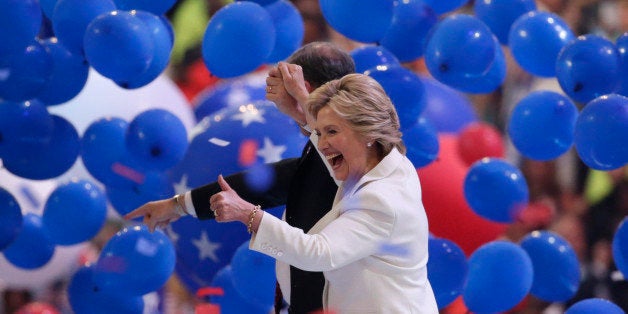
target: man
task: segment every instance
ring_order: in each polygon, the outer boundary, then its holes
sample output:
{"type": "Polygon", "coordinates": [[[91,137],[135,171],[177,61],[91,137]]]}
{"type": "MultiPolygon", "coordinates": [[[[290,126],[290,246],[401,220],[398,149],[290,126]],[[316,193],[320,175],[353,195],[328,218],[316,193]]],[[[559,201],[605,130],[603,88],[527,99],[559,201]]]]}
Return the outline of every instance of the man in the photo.
{"type": "MultiPolygon", "coordinates": [[[[331,209],[337,186],[321,157],[312,143],[308,141],[300,158],[286,159],[273,164],[276,180],[268,190],[262,193],[249,189],[245,181],[245,173],[238,173],[225,178],[229,185],[238,191],[242,198],[263,208],[271,208],[286,205],[285,220],[292,226],[300,228],[306,232],[331,209]]],[[[355,72],[355,66],[351,56],[331,43],[325,42],[313,42],[302,47],[291,55],[286,61],[270,71],[267,79],[266,97],[277,105],[278,109],[295,120],[302,128],[303,134],[308,134],[305,115],[299,103],[305,101],[305,92],[297,99],[288,93],[283,84],[282,72],[287,73],[291,67],[301,66],[305,83],[304,89],[309,93],[326,82],[340,78],[347,74],[355,72]]],[[[209,199],[212,195],[221,191],[220,186],[215,182],[194,189],[182,195],[178,195],[171,199],[149,202],[125,216],[125,220],[144,216],[144,222],[152,230],[156,227],[165,225],[188,213],[200,219],[214,219],[214,214],[210,208],[209,199]]],[[[289,303],[288,313],[308,313],[322,308],[322,293],[325,280],[321,272],[307,272],[290,266],[290,283],[281,283],[281,291],[289,303]]],[[[280,311],[280,306],[276,306],[276,311],[280,311]]],[[[280,267],[288,265],[278,265],[278,272],[280,267]]]]}

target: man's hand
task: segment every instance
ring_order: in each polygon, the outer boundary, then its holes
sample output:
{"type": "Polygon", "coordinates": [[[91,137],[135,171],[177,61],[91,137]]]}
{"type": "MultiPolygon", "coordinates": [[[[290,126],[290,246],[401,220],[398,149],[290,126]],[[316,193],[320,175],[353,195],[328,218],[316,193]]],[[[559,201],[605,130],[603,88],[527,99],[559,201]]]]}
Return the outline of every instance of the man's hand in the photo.
{"type": "Polygon", "coordinates": [[[279,110],[293,119],[300,124],[305,124],[306,122],[305,116],[296,99],[285,89],[283,79],[280,70],[275,67],[270,70],[267,78],[266,79],[266,99],[275,103],[279,110]]]}

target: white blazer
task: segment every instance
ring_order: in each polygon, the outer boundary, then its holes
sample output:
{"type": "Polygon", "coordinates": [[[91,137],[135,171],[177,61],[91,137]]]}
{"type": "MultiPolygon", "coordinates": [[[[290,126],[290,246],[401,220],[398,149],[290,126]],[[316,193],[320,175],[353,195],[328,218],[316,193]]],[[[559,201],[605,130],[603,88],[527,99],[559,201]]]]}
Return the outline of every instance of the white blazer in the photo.
{"type": "Polygon", "coordinates": [[[289,291],[283,288],[289,287],[289,272],[285,273],[285,265],[289,264],[307,271],[323,271],[326,279],[323,301],[324,309],[341,313],[439,313],[431,286],[427,278],[428,242],[428,226],[426,214],[421,201],[421,188],[416,170],[410,161],[394,148],[378,165],[366,174],[349,191],[344,191],[344,184],[339,187],[332,209],[306,235],[301,229],[292,227],[285,222],[271,215],[264,215],[257,232],[251,239],[250,248],[273,257],[278,261],[277,276],[285,297],[289,298],[289,291]]]}

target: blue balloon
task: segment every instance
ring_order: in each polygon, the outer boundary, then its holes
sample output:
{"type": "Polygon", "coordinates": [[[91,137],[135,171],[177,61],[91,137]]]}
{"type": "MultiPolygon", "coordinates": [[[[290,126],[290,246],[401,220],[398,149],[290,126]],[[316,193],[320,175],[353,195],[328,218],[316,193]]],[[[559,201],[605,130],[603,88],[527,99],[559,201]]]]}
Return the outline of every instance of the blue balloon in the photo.
{"type": "Polygon", "coordinates": [[[428,278],[432,287],[437,303],[439,310],[450,304],[462,294],[464,283],[467,277],[468,265],[466,257],[461,248],[455,243],[447,239],[431,237],[428,243],[429,258],[427,266],[428,272],[428,278]]]}
{"type": "Polygon", "coordinates": [[[264,80],[257,80],[244,76],[245,77],[224,80],[214,85],[208,87],[198,94],[193,101],[194,114],[197,122],[202,120],[204,117],[209,116],[228,106],[238,106],[253,102],[265,100],[266,91],[265,90],[266,86],[264,80]]]}
{"type": "Polygon", "coordinates": [[[142,314],[144,309],[144,302],[141,296],[125,296],[108,293],[95,284],[93,279],[95,271],[94,264],[87,264],[76,271],[70,280],[67,291],[69,303],[74,313],[79,314],[106,314],[110,313],[131,314],[142,314]]]}
{"type": "Polygon", "coordinates": [[[80,139],[77,131],[71,123],[66,119],[56,115],[52,115],[53,121],[53,130],[49,141],[41,143],[22,143],[14,146],[10,153],[6,153],[3,159],[4,167],[10,172],[18,176],[29,179],[37,180],[50,179],[60,176],[72,167],[78,158],[80,149],[80,139]]]}
{"type": "Polygon", "coordinates": [[[129,175],[138,182],[129,187],[120,187],[106,186],[106,193],[109,200],[116,212],[123,216],[142,205],[148,202],[171,197],[175,191],[172,183],[166,173],[154,171],[138,173],[136,178],[132,177],[137,174],[131,174],[129,175]]]}
{"type": "Polygon", "coordinates": [[[532,262],[534,272],[533,281],[530,293],[535,296],[543,300],[550,302],[563,302],[568,300],[573,297],[579,288],[581,275],[579,261],[573,248],[564,238],[557,234],[549,231],[535,231],[527,235],[521,240],[520,245],[528,254],[532,262]]]}
{"type": "Polygon", "coordinates": [[[234,274],[233,268],[231,265],[227,265],[217,272],[211,283],[211,287],[218,287],[223,289],[224,295],[222,296],[211,296],[211,302],[220,306],[221,313],[267,313],[271,309],[267,306],[263,306],[259,304],[256,304],[242,295],[235,289],[233,280],[234,274]]]}
{"type": "Polygon", "coordinates": [[[382,46],[387,48],[391,52],[402,62],[407,62],[415,60],[423,56],[428,32],[438,21],[438,16],[432,9],[421,0],[395,1],[394,13],[391,25],[380,42],[382,46]]]}
{"type": "Polygon", "coordinates": [[[513,243],[505,241],[493,241],[479,247],[470,257],[468,263],[468,273],[462,295],[465,304],[470,311],[484,313],[504,312],[516,306],[530,291],[533,280],[533,266],[530,258],[521,247],[513,243]]]}
{"type": "Polygon", "coordinates": [[[376,80],[384,89],[390,98],[396,109],[398,114],[402,130],[410,127],[416,123],[420,115],[426,107],[426,100],[425,89],[421,80],[417,74],[401,66],[381,66],[366,71],[365,74],[370,76],[376,80]]]}
{"type": "Polygon", "coordinates": [[[355,65],[355,69],[357,73],[362,73],[377,66],[400,66],[400,62],[393,53],[383,46],[369,45],[365,45],[351,50],[350,54],[354,61],[355,65]]]}
{"type": "Polygon", "coordinates": [[[439,150],[438,134],[436,129],[425,117],[420,117],[414,125],[404,131],[402,137],[407,149],[407,156],[416,168],[420,168],[425,166],[436,160],[439,150]]]}
{"type": "Polygon", "coordinates": [[[134,10],[138,10],[145,11],[149,12],[153,14],[160,15],[164,14],[174,6],[177,1],[175,0],[161,0],[157,1],[153,0],[114,0],[115,4],[119,10],[125,10],[129,11],[134,10]]]}
{"type": "Polygon", "coordinates": [[[467,96],[459,91],[448,86],[430,77],[422,76],[421,80],[424,84],[427,103],[426,107],[421,116],[426,118],[436,129],[440,133],[458,133],[467,125],[478,120],[477,114],[471,102],[467,96]]]}
{"type": "Polygon", "coordinates": [[[50,236],[55,243],[59,245],[68,245],[77,244],[91,239],[99,232],[105,222],[107,211],[107,200],[103,190],[99,187],[89,180],[79,179],[73,179],[66,183],[58,185],[51,193],[45,204],[42,219],[43,223],[49,231],[50,236]]]}
{"type": "Polygon", "coordinates": [[[566,309],[565,314],[596,314],[600,313],[609,314],[626,314],[619,306],[612,302],[605,299],[599,298],[589,298],[577,302],[566,309]]]}
{"type": "Polygon", "coordinates": [[[618,54],[615,45],[610,41],[598,35],[589,34],[589,35],[580,36],[565,46],[560,52],[556,61],[556,76],[563,91],[575,101],[583,103],[586,103],[600,96],[615,92],[619,85],[620,75],[618,54]]]}
{"type": "Polygon", "coordinates": [[[450,0],[446,1],[438,0],[423,0],[429,6],[439,15],[450,12],[459,8],[465,5],[469,0],[450,0]]]}
{"type": "Polygon", "coordinates": [[[619,55],[619,66],[620,78],[619,85],[617,93],[624,96],[628,96],[628,31],[620,36],[616,39],[616,43],[617,51],[619,55]]]}
{"type": "Polygon", "coordinates": [[[51,19],[53,15],[54,9],[57,2],[57,0],[39,0],[41,8],[41,10],[45,16],[49,19],[51,19]]]}
{"type": "Polygon", "coordinates": [[[510,29],[508,37],[508,42],[515,61],[526,71],[532,74],[543,77],[554,77],[556,74],[556,60],[562,48],[572,41],[576,37],[568,25],[561,17],[554,13],[542,11],[532,11],[521,16],[515,20],[510,29]]]}
{"type": "Polygon", "coordinates": [[[163,171],[169,169],[182,160],[188,147],[187,132],[185,126],[177,116],[165,109],[149,109],[138,114],[130,123],[126,132],[126,147],[130,154],[147,170],[163,171]]]}
{"type": "MultiPolygon", "coordinates": [[[[91,22],[100,15],[116,10],[116,6],[112,0],[92,0],[88,1],[80,0],[57,0],[51,20],[54,33],[58,39],[67,49],[76,54],[83,55],[84,39],[86,30],[91,22]]],[[[103,48],[106,50],[109,48],[103,48]]]]}
{"type": "Polygon", "coordinates": [[[55,246],[46,229],[42,222],[41,217],[35,214],[28,213],[23,216],[23,222],[21,230],[18,235],[11,244],[5,248],[2,252],[7,260],[14,266],[24,269],[37,269],[49,262],[53,255],[55,250],[55,246]]]}
{"type": "Polygon", "coordinates": [[[261,6],[253,2],[243,1],[229,4],[223,7],[214,14],[207,26],[202,43],[202,57],[211,74],[221,78],[226,78],[240,76],[256,69],[265,62],[275,47],[276,32],[271,15],[261,6]]]}
{"type": "Polygon", "coordinates": [[[170,57],[174,42],[171,37],[171,26],[168,20],[160,16],[144,11],[132,11],[131,14],[135,15],[145,23],[151,35],[152,41],[154,45],[154,50],[152,58],[147,69],[138,76],[126,81],[119,81],[115,83],[123,88],[134,89],[144,86],[156,79],[159,75],[163,73],[170,61],[170,57]]]}
{"type": "Polygon", "coordinates": [[[626,276],[628,275],[628,218],[624,218],[617,228],[613,237],[612,248],[613,258],[616,266],[623,275],[626,276]]]}
{"type": "Polygon", "coordinates": [[[578,110],[576,106],[567,96],[551,91],[536,91],[529,94],[519,101],[511,113],[508,124],[507,132],[516,149],[523,155],[532,159],[544,161],[557,158],[572,147],[576,120],[578,116],[578,110]]]}
{"type": "Polygon", "coordinates": [[[43,18],[38,0],[5,0],[0,2],[0,38],[2,38],[2,43],[0,46],[0,59],[4,59],[7,54],[21,51],[32,42],[35,37],[39,32],[42,24],[43,18]]]}
{"type": "Polygon", "coordinates": [[[525,178],[519,169],[505,161],[498,158],[484,158],[471,165],[468,172],[465,177],[463,189],[465,198],[472,210],[480,216],[495,222],[510,223],[516,220],[520,211],[528,204],[529,198],[529,193],[527,183],[525,178]]]}
{"type": "Polygon", "coordinates": [[[43,144],[49,141],[54,128],[54,121],[44,104],[36,100],[21,102],[0,101],[0,157],[11,153],[16,147],[26,143],[38,143],[43,144]]]}
{"type": "Polygon", "coordinates": [[[114,235],[105,245],[95,265],[93,276],[94,283],[100,288],[108,293],[120,296],[140,296],[157,290],[163,286],[174,271],[176,257],[174,246],[168,237],[161,231],[150,232],[145,225],[136,225],[126,227],[114,235]]]}
{"type": "Polygon", "coordinates": [[[41,42],[49,53],[52,59],[52,71],[42,88],[37,94],[37,99],[41,101],[48,106],[61,104],[66,102],[77,96],[86,84],[89,72],[89,65],[82,55],[72,53],[54,38],[49,38],[41,42]]]}
{"type": "Polygon", "coordinates": [[[156,43],[151,29],[139,16],[130,12],[117,10],[100,15],[90,22],[85,32],[84,39],[84,46],[85,56],[92,67],[102,75],[124,86],[141,75],[148,70],[155,55],[156,43]]]}
{"type": "Polygon", "coordinates": [[[234,287],[244,298],[270,310],[274,303],[276,278],[275,271],[275,260],[271,257],[249,249],[249,241],[246,241],[236,250],[231,262],[233,283],[234,287]]]}
{"type": "Polygon", "coordinates": [[[274,47],[270,54],[265,61],[268,63],[275,63],[284,60],[300,47],[303,41],[305,31],[303,18],[297,8],[290,1],[284,0],[278,0],[264,7],[271,16],[276,32],[276,38],[274,47]]]}
{"type": "Polygon", "coordinates": [[[473,9],[476,16],[488,26],[498,39],[501,44],[508,45],[508,38],[511,27],[515,20],[524,14],[533,11],[537,9],[536,4],[534,0],[482,0],[473,2],[473,9]]]}
{"type": "Polygon", "coordinates": [[[576,122],[574,137],[574,143],[578,154],[581,160],[588,166],[597,170],[611,170],[624,166],[628,161],[628,147],[625,143],[625,139],[628,138],[628,97],[615,94],[611,94],[599,97],[588,103],[581,112],[576,122]]]}
{"type": "Polygon", "coordinates": [[[250,189],[254,191],[260,192],[264,192],[268,190],[272,185],[275,181],[275,173],[273,168],[266,164],[262,163],[256,163],[249,167],[249,168],[245,174],[245,182],[250,189]]]}
{"type": "Polygon", "coordinates": [[[385,35],[388,28],[391,24],[393,17],[394,6],[393,1],[369,0],[320,0],[320,8],[324,18],[332,28],[348,38],[359,42],[370,43],[375,43],[380,41],[385,35]]]}
{"type": "Polygon", "coordinates": [[[53,60],[51,54],[46,50],[42,44],[37,41],[32,41],[29,45],[18,52],[13,53],[0,58],[0,67],[6,75],[0,82],[0,98],[13,101],[25,101],[36,97],[42,90],[49,79],[53,71],[53,60]]]}
{"type": "Polygon", "coordinates": [[[0,251],[4,250],[8,246],[16,239],[22,228],[23,218],[19,204],[10,192],[1,187],[0,188],[0,211],[0,251]]]}
{"type": "Polygon", "coordinates": [[[488,26],[476,17],[464,14],[455,14],[447,17],[436,24],[430,32],[425,50],[425,63],[430,73],[440,81],[449,81],[448,76],[461,76],[465,75],[478,76],[487,73],[495,58],[496,50],[494,36],[488,26]]]}
{"type": "Polygon", "coordinates": [[[248,1],[256,3],[263,6],[269,5],[274,3],[279,0],[235,0],[238,1],[248,1]]]}

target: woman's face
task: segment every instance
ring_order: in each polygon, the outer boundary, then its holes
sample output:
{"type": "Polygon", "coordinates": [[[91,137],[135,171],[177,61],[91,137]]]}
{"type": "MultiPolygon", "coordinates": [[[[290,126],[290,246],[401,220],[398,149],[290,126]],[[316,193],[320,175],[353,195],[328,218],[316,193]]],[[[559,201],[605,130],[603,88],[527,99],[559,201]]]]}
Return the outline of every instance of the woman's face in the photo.
{"type": "Polygon", "coordinates": [[[373,168],[378,162],[375,146],[367,147],[367,143],[365,139],[352,129],[348,122],[342,118],[328,106],[321,108],[318,114],[315,123],[315,128],[316,132],[319,137],[318,148],[326,158],[332,169],[334,176],[337,180],[344,181],[348,179],[357,180],[373,168]]]}

